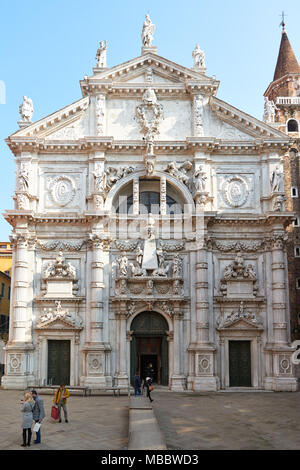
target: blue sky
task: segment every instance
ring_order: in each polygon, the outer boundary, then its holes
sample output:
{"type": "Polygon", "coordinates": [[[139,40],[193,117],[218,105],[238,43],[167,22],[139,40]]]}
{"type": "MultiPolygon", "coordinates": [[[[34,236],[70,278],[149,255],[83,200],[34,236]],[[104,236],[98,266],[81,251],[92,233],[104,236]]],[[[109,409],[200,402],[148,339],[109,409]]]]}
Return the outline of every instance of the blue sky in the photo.
{"type": "MultiPolygon", "coordinates": [[[[81,97],[79,81],[86,74],[91,75],[95,62],[95,54],[100,40],[107,39],[108,43],[108,68],[140,55],[141,45],[141,32],[145,14],[149,12],[152,21],[156,26],[153,44],[158,47],[158,54],[187,67],[193,66],[192,51],[198,41],[206,55],[207,75],[214,75],[221,81],[218,94],[219,98],[260,119],[263,113],[263,94],[273,76],[281,37],[280,16],[283,9],[286,14],[287,33],[295,53],[300,62],[300,34],[299,30],[300,0],[187,0],[183,1],[171,0],[114,0],[110,1],[96,0],[0,0],[1,13],[0,44],[0,81],[5,83],[6,91],[5,104],[0,104],[0,153],[1,157],[0,188],[0,213],[13,208],[13,195],[15,183],[15,169],[14,158],[3,139],[18,129],[17,123],[19,119],[18,108],[24,94],[33,99],[35,112],[32,120],[37,120],[73,102],[81,97]]],[[[0,241],[7,240],[11,229],[4,218],[0,215],[0,241]]]]}

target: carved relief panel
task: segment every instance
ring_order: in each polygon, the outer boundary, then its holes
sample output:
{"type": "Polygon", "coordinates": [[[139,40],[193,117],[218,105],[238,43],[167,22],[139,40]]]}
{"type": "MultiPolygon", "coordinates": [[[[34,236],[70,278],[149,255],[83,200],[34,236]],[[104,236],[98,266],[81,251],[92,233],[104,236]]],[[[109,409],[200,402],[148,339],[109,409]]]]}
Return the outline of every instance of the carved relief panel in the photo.
{"type": "Polygon", "coordinates": [[[216,190],[217,192],[215,200],[217,201],[217,209],[221,210],[236,211],[236,210],[240,211],[259,210],[259,198],[257,193],[259,189],[258,185],[256,181],[256,176],[255,172],[250,170],[242,173],[237,168],[235,172],[232,169],[228,171],[225,169],[218,169],[215,174],[216,182],[216,190]]]}
{"type": "Polygon", "coordinates": [[[79,172],[65,171],[60,172],[46,172],[41,175],[40,194],[43,196],[40,199],[41,210],[56,212],[83,211],[85,202],[84,197],[86,192],[85,187],[85,178],[86,170],[79,172]]]}

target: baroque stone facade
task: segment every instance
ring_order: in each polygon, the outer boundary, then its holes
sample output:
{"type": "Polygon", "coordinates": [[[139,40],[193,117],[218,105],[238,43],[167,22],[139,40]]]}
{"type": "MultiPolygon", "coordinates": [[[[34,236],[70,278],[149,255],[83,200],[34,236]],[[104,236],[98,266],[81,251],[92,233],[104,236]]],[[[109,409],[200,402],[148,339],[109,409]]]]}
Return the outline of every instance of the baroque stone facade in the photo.
{"type": "Polygon", "coordinates": [[[6,350],[6,374],[2,382],[5,388],[21,388],[64,380],[70,384],[104,388],[113,384],[126,388],[137,369],[142,374],[150,360],[155,368],[155,380],[175,390],[215,390],[238,386],[272,390],[297,390],[291,359],[285,228],[293,216],[277,198],[282,195],[282,157],[290,142],[285,134],[216,98],[219,82],[205,74],[204,52],[197,46],[193,53],[194,67],[186,68],[158,55],[156,47],[152,46],[154,26],[147,14],[143,28],[141,56],[111,68],[106,67],[107,42],[101,42],[92,76],[81,79],[82,99],[35,123],[28,122],[6,140],[16,158],[17,172],[15,208],[4,215],[12,226],[13,262],[10,335],[6,350]],[[53,360],[63,344],[58,364],[53,360]]]}

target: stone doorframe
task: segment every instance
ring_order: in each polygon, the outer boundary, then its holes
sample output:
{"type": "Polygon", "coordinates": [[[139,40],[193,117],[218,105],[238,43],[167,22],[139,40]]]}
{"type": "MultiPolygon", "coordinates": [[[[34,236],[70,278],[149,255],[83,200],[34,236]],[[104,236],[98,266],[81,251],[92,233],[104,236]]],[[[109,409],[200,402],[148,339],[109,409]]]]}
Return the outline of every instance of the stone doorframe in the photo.
{"type": "Polygon", "coordinates": [[[70,340],[70,386],[74,386],[79,385],[80,376],[79,369],[80,363],[79,365],[80,352],[79,348],[80,342],[79,334],[81,329],[74,328],[74,329],[56,330],[52,328],[50,329],[36,329],[37,335],[36,355],[37,359],[37,377],[39,377],[40,383],[36,385],[42,385],[47,384],[48,376],[48,340],[70,340]]]}
{"type": "Polygon", "coordinates": [[[220,357],[220,365],[221,369],[220,376],[220,385],[221,389],[231,389],[234,387],[230,387],[229,372],[229,341],[250,341],[251,367],[251,388],[258,389],[263,389],[264,387],[263,381],[262,344],[262,335],[263,329],[261,326],[247,325],[246,322],[238,322],[243,324],[241,325],[235,324],[230,327],[216,329],[219,333],[220,357]]]}

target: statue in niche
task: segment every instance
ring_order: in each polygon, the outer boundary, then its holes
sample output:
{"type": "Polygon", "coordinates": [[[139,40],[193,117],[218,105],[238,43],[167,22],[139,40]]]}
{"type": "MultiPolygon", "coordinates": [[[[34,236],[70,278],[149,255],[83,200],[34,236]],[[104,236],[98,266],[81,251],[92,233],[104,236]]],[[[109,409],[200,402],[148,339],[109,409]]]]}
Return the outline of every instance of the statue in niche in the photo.
{"type": "Polygon", "coordinates": [[[106,173],[102,171],[98,166],[94,172],[93,170],[93,175],[95,179],[95,187],[96,191],[101,192],[103,192],[105,189],[107,182],[107,177],[106,173]]]}
{"type": "Polygon", "coordinates": [[[19,107],[19,112],[21,116],[21,122],[26,122],[30,123],[33,115],[34,110],[33,105],[32,99],[27,97],[28,96],[23,96],[23,101],[21,105],[19,107]]]}
{"type": "Polygon", "coordinates": [[[192,56],[194,60],[194,67],[197,68],[205,68],[205,52],[200,49],[200,45],[198,43],[192,53],[192,56]]]}
{"type": "Polygon", "coordinates": [[[142,42],[143,46],[147,47],[151,47],[151,44],[153,40],[154,30],[155,32],[155,26],[152,22],[148,13],[145,17],[145,20],[143,26],[142,33],[141,38],[142,36],[142,42]]]}
{"type": "Polygon", "coordinates": [[[173,263],[172,271],[173,273],[173,277],[177,277],[181,278],[183,273],[183,262],[181,257],[177,254],[174,256],[173,263]]]}
{"type": "Polygon", "coordinates": [[[136,251],[136,260],[139,267],[143,266],[142,265],[143,257],[143,251],[140,246],[139,244],[136,251]]]}
{"type": "Polygon", "coordinates": [[[196,192],[205,192],[205,186],[207,178],[201,167],[198,167],[200,168],[196,171],[195,171],[193,179],[194,184],[194,188],[196,192]]]}
{"type": "Polygon", "coordinates": [[[22,164],[19,173],[18,178],[19,186],[19,190],[22,191],[28,191],[29,185],[29,172],[27,168],[24,164],[22,164]]]}
{"type": "Polygon", "coordinates": [[[99,47],[97,51],[95,59],[97,60],[97,67],[102,68],[106,68],[107,64],[106,63],[107,43],[107,42],[105,39],[103,42],[103,40],[99,42],[99,47]]]}
{"type": "Polygon", "coordinates": [[[284,187],[283,180],[283,174],[280,169],[279,166],[276,166],[275,170],[272,171],[270,180],[272,193],[273,192],[283,192],[283,185],[284,187]]]}
{"type": "Polygon", "coordinates": [[[119,256],[116,260],[118,264],[119,270],[119,275],[122,276],[126,277],[128,274],[127,270],[128,266],[128,259],[124,254],[120,256],[119,256]]]}

